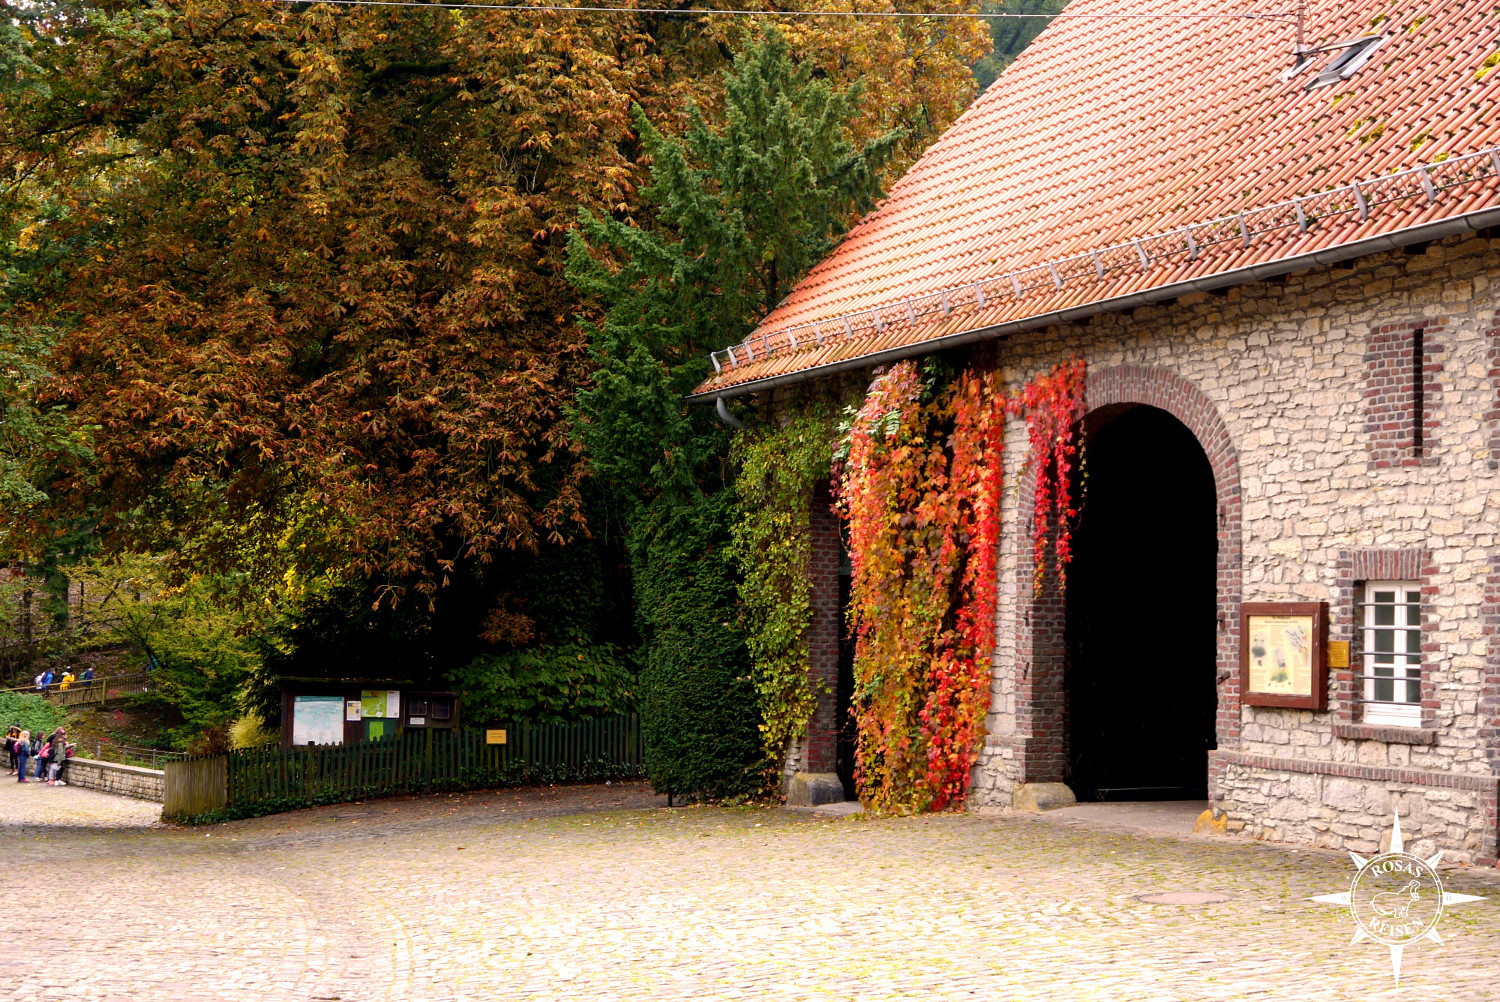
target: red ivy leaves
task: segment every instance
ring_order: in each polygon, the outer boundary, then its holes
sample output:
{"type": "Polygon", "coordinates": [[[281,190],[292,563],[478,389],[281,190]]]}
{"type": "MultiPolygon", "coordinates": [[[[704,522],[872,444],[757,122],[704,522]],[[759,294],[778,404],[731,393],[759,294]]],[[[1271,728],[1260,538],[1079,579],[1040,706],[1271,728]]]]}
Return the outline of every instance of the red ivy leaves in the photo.
{"type": "Polygon", "coordinates": [[[941,563],[933,559],[930,526],[919,526],[913,513],[926,493],[932,451],[926,439],[926,416],[919,402],[920,384],[913,364],[903,362],[875,381],[855,421],[836,508],[848,524],[852,570],[851,626],[856,636],[855,676],[860,695],[855,701],[858,747],[855,778],[863,797],[875,808],[890,810],[909,808],[922,774],[922,757],[917,754],[919,692],[924,682],[930,644],[944,614],[929,599],[941,591],[933,577],[941,563]]]}
{"type": "Polygon", "coordinates": [[[935,514],[943,521],[945,542],[963,550],[954,625],[941,636],[930,669],[927,701],[921,713],[927,756],[926,782],[932,811],[961,805],[966,797],[988,703],[989,661],[994,641],[994,614],[998,595],[996,569],[999,541],[999,506],[1002,477],[1004,413],[995,403],[1000,397],[996,375],[967,373],[956,382],[950,402],[954,425],[949,445],[949,489],[936,497],[935,514]]]}
{"type": "Polygon", "coordinates": [[[919,402],[921,387],[915,365],[903,361],[875,382],[854,422],[837,507],[848,524],[853,575],[851,624],[856,636],[857,781],[863,798],[877,810],[939,810],[963,805],[982,736],[994,639],[1004,418],[1025,415],[1037,476],[1032,525],[1038,584],[1045,572],[1048,529],[1057,522],[1056,563],[1061,580],[1070,557],[1071,471],[1079,450],[1074,427],[1081,414],[1085,367],[1075,359],[1030,382],[1018,396],[1005,396],[994,373],[966,372],[925,405],[919,402]]]}
{"type": "Polygon", "coordinates": [[[1079,450],[1075,427],[1082,416],[1086,369],[1084,361],[1073,358],[1027,384],[1018,398],[1012,398],[1009,404],[1012,413],[1023,414],[1027,420],[1030,445],[1030,460],[1035,466],[1036,481],[1033,502],[1033,535],[1034,589],[1040,591],[1047,567],[1046,550],[1050,524],[1056,523],[1055,565],[1060,589],[1066,588],[1066,568],[1071,559],[1071,539],[1072,521],[1078,514],[1073,506],[1071,472],[1079,450]]]}

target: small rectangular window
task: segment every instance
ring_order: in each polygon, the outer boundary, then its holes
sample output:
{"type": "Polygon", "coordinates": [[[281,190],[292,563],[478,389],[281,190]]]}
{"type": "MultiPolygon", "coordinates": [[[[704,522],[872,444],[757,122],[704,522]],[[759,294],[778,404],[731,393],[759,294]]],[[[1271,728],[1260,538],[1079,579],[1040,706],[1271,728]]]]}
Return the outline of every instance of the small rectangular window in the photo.
{"type": "Polygon", "coordinates": [[[1362,672],[1363,719],[1365,723],[1405,726],[1421,726],[1421,586],[1415,582],[1366,582],[1364,590],[1362,672]]]}

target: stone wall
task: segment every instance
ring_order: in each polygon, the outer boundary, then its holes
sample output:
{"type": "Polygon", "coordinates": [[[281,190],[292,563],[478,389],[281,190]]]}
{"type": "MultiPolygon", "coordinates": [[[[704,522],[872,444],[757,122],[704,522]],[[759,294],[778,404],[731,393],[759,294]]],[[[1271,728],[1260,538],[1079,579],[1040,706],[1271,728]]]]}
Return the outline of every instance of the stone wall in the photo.
{"type": "Polygon", "coordinates": [[[61,778],[70,785],[157,802],[164,802],[164,771],[74,757],[68,760],[61,773],[61,778]]]}
{"type": "MultiPolygon", "coordinates": [[[[1492,638],[1500,623],[1493,563],[1500,529],[1500,386],[1493,283],[1500,274],[1500,244],[1472,236],[1287,277],[1284,282],[1258,283],[1009,338],[998,347],[1006,384],[1015,387],[1075,354],[1090,365],[1090,394],[1107,385],[1112,401],[1133,400],[1167,408],[1195,432],[1214,466],[1220,502],[1220,628],[1218,665],[1219,741],[1210,769],[1210,796],[1229,815],[1230,829],[1296,842],[1367,849],[1397,807],[1413,844],[1446,849],[1454,859],[1495,858],[1500,657],[1492,638]],[[1421,553],[1424,612],[1424,727],[1417,739],[1359,725],[1358,687],[1335,680],[1327,712],[1241,706],[1238,688],[1238,616],[1225,612],[1238,602],[1329,601],[1331,639],[1356,640],[1349,568],[1358,560],[1380,563],[1383,554],[1421,553]],[[1371,351],[1409,351],[1384,342],[1423,329],[1422,446],[1419,456],[1400,453],[1373,397],[1389,389],[1382,380],[1406,378],[1398,362],[1376,364],[1371,351]],[[1179,400],[1168,389],[1179,382],[1192,390],[1179,400]],[[1213,415],[1193,415],[1202,399],[1213,415]]],[[[1000,598],[988,738],[974,777],[974,807],[1005,807],[1018,781],[1058,781],[1057,692],[1063,657],[1054,595],[1033,599],[1024,475],[1027,438],[1023,422],[1013,420],[1007,432],[1000,598]]]]}

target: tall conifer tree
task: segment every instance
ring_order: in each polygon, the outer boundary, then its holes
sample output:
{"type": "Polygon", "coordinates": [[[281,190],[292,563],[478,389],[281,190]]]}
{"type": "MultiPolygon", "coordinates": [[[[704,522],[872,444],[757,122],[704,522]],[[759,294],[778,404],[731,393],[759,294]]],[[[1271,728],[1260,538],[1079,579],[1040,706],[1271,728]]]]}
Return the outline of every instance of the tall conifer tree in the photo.
{"type": "Polygon", "coordinates": [[[737,621],[734,572],[728,554],[729,530],[736,513],[727,458],[728,432],[709,408],[686,403],[684,397],[707,372],[706,352],[738,339],[766,315],[858,216],[872,208],[880,192],[880,172],[902,137],[893,131],[856,147],[849,127],[859,110],[860,87],[837,89],[794,62],[782,38],[770,33],[739,55],[727,81],[723,128],[713,129],[695,109],[682,139],[666,137],[636,108],[637,128],[651,160],[651,183],[642,194],[655,211],[653,225],[585,213],[570,241],[568,274],[577,287],[607,306],[603,321],[589,332],[597,368],[594,385],[579,396],[578,417],[593,471],[608,478],[632,507],[631,544],[640,630],[647,649],[639,693],[648,743],[648,769],[657,789],[720,796],[754,790],[765,775],[748,654],[737,621]]]}

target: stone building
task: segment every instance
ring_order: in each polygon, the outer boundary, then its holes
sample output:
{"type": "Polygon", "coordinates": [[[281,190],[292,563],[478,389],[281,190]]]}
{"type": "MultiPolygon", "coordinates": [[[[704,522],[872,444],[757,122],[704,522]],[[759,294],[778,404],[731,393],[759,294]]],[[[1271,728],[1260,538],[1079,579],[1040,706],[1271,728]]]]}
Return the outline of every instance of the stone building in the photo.
{"type": "MultiPolygon", "coordinates": [[[[1088,470],[1068,589],[1032,589],[1025,423],[1007,427],[1001,577],[991,704],[969,807],[1001,808],[1067,787],[1081,799],[1208,798],[1233,830],[1261,838],[1373,851],[1396,811],[1415,850],[1476,862],[1496,859],[1500,753],[1500,353],[1500,178],[1497,44],[1485,2],[1454,0],[1404,21],[1385,0],[1336,0],[1296,18],[1059,19],[1001,76],[745,342],[715,353],[713,374],[695,394],[710,405],[741,397],[766,409],[867,379],[882,365],[941,352],[999,368],[1012,388],[1074,356],[1088,364],[1083,430],[1088,470]],[[1303,706],[1271,705],[1267,645],[1263,603],[1327,604],[1306,621],[1328,633],[1303,706]]],[[[836,530],[814,500],[819,551],[813,669],[834,683],[838,672],[836,530]]],[[[828,697],[795,764],[813,784],[835,769],[838,704],[828,697]]],[[[1066,13],[1152,12],[1146,0],[1074,0],[1066,13]]],[[[1197,0],[1182,9],[1212,14],[1224,5],[1197,0]]]]}

